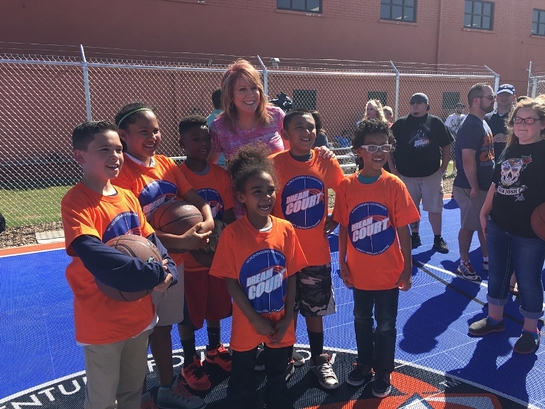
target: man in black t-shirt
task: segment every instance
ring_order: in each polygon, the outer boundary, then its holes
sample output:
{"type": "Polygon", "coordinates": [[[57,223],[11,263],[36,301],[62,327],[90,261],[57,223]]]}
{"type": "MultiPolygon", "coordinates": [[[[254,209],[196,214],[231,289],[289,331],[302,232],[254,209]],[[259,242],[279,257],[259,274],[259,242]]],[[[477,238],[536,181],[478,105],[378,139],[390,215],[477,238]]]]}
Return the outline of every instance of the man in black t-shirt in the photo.
{"type": "MultiPolygon", "coordinates": [[[[397,120],[392,126],[392,131],[396,140],[396,148],[393,155],[394,165],[393,173],[397,175],[404,181],[415,204],[418,209],[421,201],[423,210],[428,211],[428,216],[434,235],[434,250],[444,254],[450,250],[441,235],[442,226],[443,194],[442,178],[447,168],[450,159],[452,135],[441,119],[428,113],[429,109],[428,98],[424,93],[415,93],[410,100],[410,114],[397,120]]],[[[419,222],[411,224],[413,250],[421,245],[421,240],[419,234],[419,222]]]]}

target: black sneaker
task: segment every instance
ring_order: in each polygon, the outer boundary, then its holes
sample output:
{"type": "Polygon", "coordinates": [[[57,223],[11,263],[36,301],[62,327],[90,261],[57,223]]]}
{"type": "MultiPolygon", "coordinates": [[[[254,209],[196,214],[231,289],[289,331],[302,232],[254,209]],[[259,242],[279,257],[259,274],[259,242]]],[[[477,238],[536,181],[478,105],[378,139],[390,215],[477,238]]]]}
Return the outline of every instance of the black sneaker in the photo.
{"type": "Polygon", "coordinates": [[[353,386],[360,386],[366,382],[366,380],[370,380],[372,373],[372,367],[366,363],[365,365],[361,364],[355,363],[355,367],[349,374],[347,378],[347,383],[353,386]]]}
{"type": "Polygon", "coordinates": [[[433,246],[436,251],[440,253],[445,254],[449,253],[449,249],[448,246],[442,237],[441,236],[439,237],[434,239],[434,244],[433,246]]]}
{"type": "Polygon", "coordinates": [[[523,330],[522,334],[516,342],[514,346],[514,352],[521,354],[530,354],[536,352],[539,346],[540,342],[540,334],[539,332],[536,340],[532,334],[523,330]]]}
{"type": "Polygon", "coordinates": [[[421,239],[419,235],[420,234],[413,234],[411,235],[412,241],[412,249],[415,249],[421,246],[422,244],[421,239]]]}
{"type": "Polygon", "coordinates": [[[390,373],[376,373],[375,378],[372,390],[373,395],[378,398],[383,398],[388,396],[391,392],[391,382],[390,373]]]}

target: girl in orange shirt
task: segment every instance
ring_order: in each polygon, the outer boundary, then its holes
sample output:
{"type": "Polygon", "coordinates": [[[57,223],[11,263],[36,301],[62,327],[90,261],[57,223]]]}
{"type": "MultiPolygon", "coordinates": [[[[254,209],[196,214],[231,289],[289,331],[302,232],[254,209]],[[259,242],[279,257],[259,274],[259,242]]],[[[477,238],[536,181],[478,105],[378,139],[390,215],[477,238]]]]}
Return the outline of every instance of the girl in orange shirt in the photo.
{"type": "Polygon", "coordinates": [[[246,145],[239,150],[231,160],[229,168],[235,185],[236,198],[247,208],[247,215],[227,226],[223,232],[210,271],[211,275],[226,279],[227,288],[234,302],[230,347],[233,351],[231,376],[228,384],[227,399],[229,408],[246,408],[263,407],[254,396],[256,392],[254,370],[257,348],[260,343],[265,343],[267,384],[265,392],[265,401],[268,408],[288,409],[294,407],[288,396],[285,372],[290,348],[296,342],[293,322],[295,295],[295,274],[308,264],[292,225],[287,221],[271,216],[276,198],[276,178],[272,161],[267,158],[268,152],[263,145],[246,145]]]}

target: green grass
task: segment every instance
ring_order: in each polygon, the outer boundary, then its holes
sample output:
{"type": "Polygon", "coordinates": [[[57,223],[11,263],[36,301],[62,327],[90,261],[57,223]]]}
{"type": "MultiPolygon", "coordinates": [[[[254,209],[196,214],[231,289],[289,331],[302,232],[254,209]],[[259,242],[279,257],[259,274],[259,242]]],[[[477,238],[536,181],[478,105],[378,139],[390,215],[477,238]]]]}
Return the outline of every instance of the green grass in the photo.
{"type": "Polygon", "coordinates": [[[57,186],[42,189],[22,190],[8,190],[0,189],[0,211],[6,219],[6,224],[8,228],[31,225],[50,222],[56,222],[61,220],[60,207],[60,202],[65,193],[72,187],[70,186],[57,186]]]}

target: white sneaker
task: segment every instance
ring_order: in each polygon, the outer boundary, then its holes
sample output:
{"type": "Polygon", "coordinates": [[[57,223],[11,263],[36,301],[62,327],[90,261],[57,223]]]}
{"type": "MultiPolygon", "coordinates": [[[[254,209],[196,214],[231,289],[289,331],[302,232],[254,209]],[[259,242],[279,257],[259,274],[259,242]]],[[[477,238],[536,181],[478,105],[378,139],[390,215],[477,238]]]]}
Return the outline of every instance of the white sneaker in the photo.
{"type": "Polygon", "coordinates": [[[183,385],[178,384],[175,390],[165,387],[159,387],[157,395],[156,404],[159,409],[201,409],[206,407],[205,401],[200,398],[189,393],[183,386],[183,385]]]}
{"type": "Polygon", "coordinates": [[[316,363],[311,362],[310,370],[316,375],[321,386],[329,390],[338,388],[339,386],[338,380],[336,375],[334,372],[331,364],[329,355],[325,354],[320,354],[316,359],[316,363]]]}

